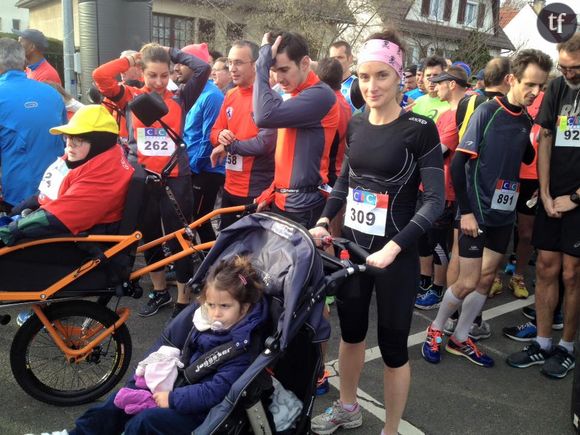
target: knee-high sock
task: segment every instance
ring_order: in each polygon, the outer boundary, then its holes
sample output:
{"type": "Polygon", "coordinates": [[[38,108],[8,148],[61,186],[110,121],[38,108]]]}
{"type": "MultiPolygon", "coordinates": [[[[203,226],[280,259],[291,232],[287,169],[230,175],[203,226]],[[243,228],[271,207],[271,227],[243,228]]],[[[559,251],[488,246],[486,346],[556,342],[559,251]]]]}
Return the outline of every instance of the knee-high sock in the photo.
{"type": "Polygon", "coordinates": [[[454,295],[452,291],[452,286],[446,290],[446,291],[441,303],[435,320],[432,325],[433,328],[439,330],[443,330],[445,323],[450,316],[461,306],[462,300],[458,298],[454,295]]]}
{"type": "Polygon", "coordinates": [[[457,326],[453,335],[458,341],[462,342],[467,341],[469,330],[475,319],[481,311],[487,299],[487,296],[474,291],[465,298],[462,307],[457,326]]]}

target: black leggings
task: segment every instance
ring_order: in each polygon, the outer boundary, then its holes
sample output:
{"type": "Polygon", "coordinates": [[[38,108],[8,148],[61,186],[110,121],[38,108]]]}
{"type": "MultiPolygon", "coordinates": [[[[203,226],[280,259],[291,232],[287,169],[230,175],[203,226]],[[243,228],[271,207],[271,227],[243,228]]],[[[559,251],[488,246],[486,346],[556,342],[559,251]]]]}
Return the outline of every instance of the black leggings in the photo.
{"type": "MultiPolygon", "coordinates": [[[[337,306],[340,323],[342,339],[347,343],[360,343],[365,339],[368,328],[369,310],[373,288],[376,288],[376,295],[378,319],[378,341],[381,354],[384,362],[388,367],[395,368],[400,367],[408,362],[408,354],[407,343],[411,324],[413,308],[417,291],[416,283],[419,275],[419,265],[417,248],[413,246],[402,251],[397,257],[393,263],[377,275],[363,274],[356,277],[343,286],[337,296],[337,306]]],[[[383,247],[386,240],[381,243],[374,243],[370,252],[374,252],[383,247]]],[[[350,231],[346,231],[347,238],[350,231]]]]}
{"type": "MultiPolygon", "coordinates": [[[[141,230],[143,237],[143,243],[147,243],[162,236],[180,229],[184,227],[166,193],[159,184],[148,184],[147,197],[147,205],[144,215],[141,230]]],[[[190,181],[190,175],[172,178],[168,178],[166,182],[175,197],[178,204],[187,221],[191,221],[193,205],[193,196],[190,181]]],[[[185,283],[191,278],[193,272],[192,261],[186,256],[185,258],[175,262],[176,277],[178,282],[185,283]]],[[[144,254],[147,265],[165,258],[161,245],[148,250],[144,254]]],[[[178,252],[179,246],[175,239],[166,244],[172,252],[178,252]]]]}
{"type": "MultiPolygon", "coordinates": [[[[213,211],[217,195],[225,180],[225,176],[219,173],[201,172],[201,174],[192,174],[193,200],[194,200],[193,211],[194,219],[198,219],[213,211]]],[[[216,237],[211,221],[208,221],[198,228],[197,232],[202,243],[214,241],[216,237]]]]}
{"type": "Polygon", "coordinates": [[[428,257],[433,255],[433,264],[447,266],[450,258],[448,244],[450,228],[431,228],[429,231],[421,236],[418,243],[419,255],[422,257],[428,257]]]}

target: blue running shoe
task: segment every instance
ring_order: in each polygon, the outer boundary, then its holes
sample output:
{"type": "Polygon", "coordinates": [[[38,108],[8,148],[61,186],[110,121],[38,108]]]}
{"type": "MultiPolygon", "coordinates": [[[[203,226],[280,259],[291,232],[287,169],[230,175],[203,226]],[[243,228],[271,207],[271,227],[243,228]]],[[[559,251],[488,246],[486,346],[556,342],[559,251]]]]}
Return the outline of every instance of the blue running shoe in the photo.
{"type": "Polygon", "coordinates": [[[419,284],[417,288],[417,295],[420,296],[426,294],[430,289],[431,291],[431,286],[430,284],[427,288],[423,287],[419,284]]]}
{"type": "Polygon", "coordinates": [[[532,321],[513,327],[507,327],[503,328],[503,334],[507,337],[513,340],[523,342],[529,342],[536,338],[537,333],[537,329],[534,323],[532,321]]]}
{"type": "MultiPolygon", "coordinates": [[[[561,311],[559,311],[554,313],[553,317],[552,330],[563,330],[563,315],[561,311]]],[[[536,321],[536,310],[529,306],[522,308],[522,314],[526,317],[534,322],[536,321]]]]}
{"type": "Polygon", "coordinates": [[[435,291],[430,289],[425,293],[416,297],[415,307],[422,310],[430,310],[438,308],[442,300],[442,296],[437,294],[435,291]]]}
{"type": "Polygon", "coordinates": [[[482,352],[478,348],[471,338],[469,338],[464,342],[457,342],[453,336],[448,341],[445,349],[449,353],[466,358],[475,364],[484,367],[493,367],[494,363],[493,359],[482,352]]]}
{"type": "Polygon", "coordinates": [[[430,325],[427,330],[427,336],[425,341],[423,344],[421,351],[423,358],[428,362],[435,364],[439,363],[441,359],[440,348],[442,341],[442,331],[433,329],[430,325]]]}
{"type": "Polygon", "coordinates": [[[507,275],[513,275],[516,269],[516,264],[514,263],[509,263],[505,266],[504,273],[507,275]]]}
{"type": "Polygon", "coordinates": [[[562,312],[555,312],[553,318],[552,329],[555,330],[562,330],[564,326],[564,321],[562,312]]]}

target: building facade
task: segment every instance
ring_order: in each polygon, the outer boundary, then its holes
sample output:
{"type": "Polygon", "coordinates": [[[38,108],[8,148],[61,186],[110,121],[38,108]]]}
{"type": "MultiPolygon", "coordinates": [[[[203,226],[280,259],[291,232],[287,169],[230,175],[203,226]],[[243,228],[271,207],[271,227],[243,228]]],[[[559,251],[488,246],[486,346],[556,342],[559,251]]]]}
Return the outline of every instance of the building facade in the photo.
{"type": "Polygon", "coordinates": [[[0,0],[0,9],[2,12],[0,16],[0,33],[11,33],[13,29],[16,30],[23,30],[28,28],[28,24],[29,14],[27,9],[21,9],[16,6],[16,0],[0,0]]]}

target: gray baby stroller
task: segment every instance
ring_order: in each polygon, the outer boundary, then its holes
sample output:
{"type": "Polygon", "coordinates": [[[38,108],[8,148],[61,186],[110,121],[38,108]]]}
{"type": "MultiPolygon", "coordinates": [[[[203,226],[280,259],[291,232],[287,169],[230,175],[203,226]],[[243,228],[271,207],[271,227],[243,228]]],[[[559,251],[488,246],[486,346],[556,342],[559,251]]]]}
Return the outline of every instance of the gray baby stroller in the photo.
{"type": "Polygon", "coordinates": [[[270,319],[259,355],[241,377],[236,381],[223,401],[212,409],[203,423],[195,431],[196,435],[217,434],[274,433],[305,434],[310,432],[310,421],[315,394],[317,377],[322,364],[320,344],[329,338],[330,328],[322,314],[324,307],[324,297],[348,276],[364,270],[365,266],[350,265],[323,254],[317,250],[308,232],[301,226],[271,213],[257,213],[245,217],[222,232],[208,255],[193,278],[194,286],[201,286],[206,275],[212,264],[235,255],[247,255],[251,257],[254,267],[262,273],[267,297],[269,301],[270,319]],[[272,413],[268,409],[272,391],[272,377],[276,378],[285,389],[293,392],[303,405],[300,413],[294,418],[291,426],[283,431],[277,430],[272,413]]]}

